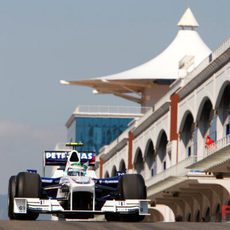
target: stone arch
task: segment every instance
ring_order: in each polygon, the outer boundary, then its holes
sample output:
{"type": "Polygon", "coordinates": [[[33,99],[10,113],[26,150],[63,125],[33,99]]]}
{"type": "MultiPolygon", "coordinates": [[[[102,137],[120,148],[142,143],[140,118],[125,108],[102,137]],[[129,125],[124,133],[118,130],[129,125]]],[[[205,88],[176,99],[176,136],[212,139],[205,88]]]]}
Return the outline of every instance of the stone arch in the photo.
{"type": "Polygon", "coordinates": [[[217,109],[220,105],[221,100],[223,96],[224,92],[226,89],[226,87],[230,85],[230,81],[225,81],[222,85],[220,89],[217,97],[216,100],[214,108],[217,109]]]}
{"type": "Polygon", "coordinates": [[[167,147],[168,139],[165,131],[163,130],[161,130],[158,137],[157,142],[156,152],[157,158],[157,167],[158,172],[165,170],[168,166],[167,165],[167,147]]]}
{"type": "Polygon", "coordinates": [[[156,175],[156,154],[153,143],[152,139],[149,139],[145,147],[144,157],[145,167],[145,175],[146,179],[152,178],[151,177],[156,175]]]}
{"type": "Polygon", "coordinates": [[[126,165],[124,159],[122,159],[119,164],[119,171],[124,172],[126,172],[126,165]]]}
{"type": "Polygon", "coordinates": [[[219,196],[216,190],[220,190],[218,188],[214,189],[213,187],[210,187],[212,191],[213,198],[212,199],[212,204],[209,205],[213,208],[211,208],[211,216],[216,218],[214,220],[219,222],[221,219],[221,205],[222,203],[221,198],[219,193],[219,196]]]}
{"type": "Polygon", "coordinates": [[[208,206],[205,211],[204,219],[202,219],[206,222],[209,222],[211,219],[211,210],[209,206],[208,206]]]}
{"type": "Polygon", "coordinates": [[[113,177],[117,175],[117,169],[115,165],[112,167],[111,176],[113,177]]]}
{"type": "Polygon", "coordinates": [[[159,145],[162,135],[165,134],[167,138],[167,132],[163,129],[161,129],[158,134],[159,135],[155,135],[157,136],[156,146],[155,144],[156,148],[156,150],[159,146],[159,145]]]}
{"type": "Polygon", "coordinates": [[[201,216],[200,209],[197,209],[195,213],[194,220],[196,222],[200,222],[201,220],[201,216]]]}
{"type": "Polygon", "coordinates": [[[202,113],[204,109],[205,106],[207,106],[211,105],[211,108],[208,107],[208,108],[210,111],[213,107],[212,103],[210,98],[206,96],[207,97],[204,97],[198,107],[198,111],[196,117],[196,122],[199,122],[200,118],[201,120],[202,113]]]}
{"type": "MultiPolygon", "coordinates": [[[[196,214],[199,214],[199,218],[200,216],[201,218],[201,210],[200,212],[201,208],[201,201],[194,197],[194,199],[192,199],[192,207],[191,212],[192,220],[190,221],[197,221],[197,217],[198,215],[196,214]],[[197,212],[199,211],[199,213],[197,212]]],[[[200,222],[200,219],[199,220],[200,222]]]]}
{"type": "Polygon", "coordinates": [[[203,154],[205,150],[207,139],[209,144],[213,142],[214,141],[215,142],[217,138],[217,134],[216,129],[217,131],[216,115],[214,115],[214,113],[213,106],[211,101],[208,97],[204,97],[200,104],[198,111],[197,118],[196,116],[197,126],[197,155],[198,159],[203,156],[203,154]],[[210,137],[212,141],[208,141],[210,140],[206,138],[209,136],[210,137]]]}
{"type": "Polygon", "coordinates": [[[109,178],[109,173],[110,172],[106,171],[104,177],[105,178],[109,178]]]}
{"type": "Polygon", "coordinates": [[[149,210],[150,214],[149,212],[150,215],[145,217],[144,221],[147,222],[158,222],[162,221],[160,222],[164,221],[164,217],[162,213],[158,210],[154,208],[153,208],[149,210]]]}
{"type": "Polygon", "coordinates": [[[155,159],[154,160],[155,156],[155,152],[153,142],[150,138],[147,142],[145,150],[144,157],[146,163],[149,169],[151,169],[151,168],[153,164],[155,159]]]}
{"type": "MultiPolygon", "coordinates": [[[[173,215],[173,219],[175,220],[172,221],[175,221],[176,216],[179,214],[177,213],[182,214],[182,210],[180,208],[177,203],[170,199],[164,198],[156,198],[156,206],[154,208],[158,209],[160,211],[165,215],[165,207],[166,207],[170,210],[173,215]],[[159,208],[160,207],[162,208],[159,208]]],[[[168,217],[164,217],[165,219],[168,217]]]]}
{"type": "Polygon", "coordinates": [[[180,126],[180,131],[181,145],[182,153],[184,152],[185,157],[189,157],[194,153],[196,153],[196,132],[194,120],[192,113],[189,111],[187,111],[184,116],[182,120],[182,122],[180,126]]]}
{"type": "MultiPolygon", "coordinates": [[[[219,123],[220,125],[218,131],[219,129],[219,133],[221,133],[225,136],[230,134],[230,99],[229,101],[230,95],[230,83],[228,80],[222,87],[219,93],[216,105],[216,109],[217,109],[219,123]],[[222,129],[222,133],[221,131],[222,129]]],[[[222,137],[221,135],[220,137],[222,137]]]]}
{"type": "Polygon", "coordinates": [[[189,114],[191,114],[191,115],[193,119],[194,120],[192,112],[189,110],[187,110],[184,114],[182,118],[181,122],[179,126],[179,133],[181,133],[183,129],[186,124],[186,120],[189,114]]]}
{"type": "Polygon", "coordinates": [[[220,222],[222,218],[221,217],[221,204],[219,203],[218,202],[215,208],[215,214],[214,212],[215,217],[215,221],[220,222]]]}
{"type": "Polygon", "coordinates": [[[185,221],[191,222],[192,218],[192,215],[190,211],[189,213],[187,213],[185,221]]]}
{"type": "Polygon", "coordinates": [[[141,149],[138,147],[136,151],[134,159],[134,165],[133,163],[134,167],[134,170],[135,168],[136,172],[140,174],[144,169],[144,161],[142,155],[143,157],[141,149]]]}

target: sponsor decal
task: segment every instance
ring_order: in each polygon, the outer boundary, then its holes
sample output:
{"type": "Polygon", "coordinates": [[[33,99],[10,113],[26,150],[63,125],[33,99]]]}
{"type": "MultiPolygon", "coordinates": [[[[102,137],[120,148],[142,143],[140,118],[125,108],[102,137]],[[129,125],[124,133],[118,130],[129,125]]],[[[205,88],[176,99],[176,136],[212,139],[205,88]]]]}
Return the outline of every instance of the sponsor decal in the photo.
{"type": "Polygon", "coordinates": [[[93,159],[94,153],[86,153],[82,152],[84,153],[80,153],[80,158],[83,159],[89,160],[93,159]]]}
{"type": "Polygon", "coordinates": [[[101,184],[115,184],[119,182],[118,180],[109,179],[107,180],[99,180],[98,182],[101,184]]]}
{"type": "Polygon", "coordinates": [[[89,152],[90,153],[84,152],[80,152],[80,155],[81,163],[85,164],[83,163],[89,162],[89,165],[93,166],[95,163],[95,153],[89,152]]]}
{"type": "MultiPolygon", "coordinates": [[[[45,165],[51,165],[55,166],[66,165],[67,159],[68,159],[69,151],[45,151],[45,165]]],[[[97,155],[93,152],[79,152],[79,156],[80,156],[81,163],[84,163],[89,162],[89,165],[94,165],[95,163],[95,155],[97,155]]]]}
{"type": "Polygon", "coordinates": [[[46,159],[66,159],[68,152],[45,152],[45,155],[46,159]]]}
{"type": "Polygon", "coordinates": [[[68,151],[45,151],[45,165],[52,165],[54,166],[65,165],[67,160],[68,155],[68,151]]]}

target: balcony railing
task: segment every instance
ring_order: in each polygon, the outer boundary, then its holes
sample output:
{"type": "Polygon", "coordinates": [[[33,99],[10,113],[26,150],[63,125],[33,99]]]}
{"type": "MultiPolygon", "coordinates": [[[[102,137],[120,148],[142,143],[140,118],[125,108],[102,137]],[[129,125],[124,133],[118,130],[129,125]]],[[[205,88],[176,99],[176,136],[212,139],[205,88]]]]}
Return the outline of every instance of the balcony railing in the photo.
{"type": "Polygon", "coordinates": [[[205,148],[204,154],[203,158],[204,158],[215,153],[216,152],[230,145],[230,135],[228,135],[210,145],[205,148]]]}
{"type": "Polygon", "coordinates": [[[159,182],[168,178],[172,176],[185,176],[190,170],[185,167],[187,167],[195,162],[195,157],[193,156],[191,156],[187,158],[186,159],[179,162],[175,165],[167,169],[151,178],[146,181],[146,186],[148,187],[159,182]]]}
{"type": "Polygon", "coordinates": [[[113,106],[95,105],[81,105],[77,107],[74,112],[76,114],[119,114],[124,115],[141,116],[151,109],[150,107],[144,107],[126,106],[113,106]]]}

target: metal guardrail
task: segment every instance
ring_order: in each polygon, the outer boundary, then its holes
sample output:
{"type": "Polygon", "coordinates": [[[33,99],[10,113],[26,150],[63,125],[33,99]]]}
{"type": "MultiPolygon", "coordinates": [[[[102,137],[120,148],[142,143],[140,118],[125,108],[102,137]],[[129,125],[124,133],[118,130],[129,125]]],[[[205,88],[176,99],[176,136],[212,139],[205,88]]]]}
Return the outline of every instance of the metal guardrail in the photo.
{"type": "Polygon", "coordinates": [[[214,58],[218,57],[219,56],[230,47],[230,38],[229,38],[225,40],[213,53],[214,58]]]}
{"type": "Polygon", "coordinates": [[[83,114],[87,113],[93,114],[91,113],[104,114],[128,114],[136,116],[140,116],[144,114],[150,110],[152,108],[148,107],[144,107],[126,106],[113,106],[95,105],[80,105],[75,109],[74,113],[79,114],[83,114]]]}

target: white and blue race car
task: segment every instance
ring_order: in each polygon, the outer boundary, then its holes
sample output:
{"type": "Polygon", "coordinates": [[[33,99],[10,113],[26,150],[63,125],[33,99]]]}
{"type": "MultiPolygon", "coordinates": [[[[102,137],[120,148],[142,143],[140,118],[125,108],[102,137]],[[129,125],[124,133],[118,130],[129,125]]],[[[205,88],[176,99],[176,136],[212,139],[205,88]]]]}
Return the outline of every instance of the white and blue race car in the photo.
{"type": "Polygon", "coordinates": [[[52,177],[42,177],[34,170],[29,170],[26,172],[20,172],[15,176],[11,176],[9,180],[8,195],[8,215],[10,219],[23,220],[34,220],[38,218],[39,214],[52,214],[61,219],[83,219],[92,218],[98,214],[104,214],[107,221],[142,221],[148,213],[148,200],[146,200],[146,188],[144,180],[142,176],[138,174],[132,174],[118,173],[116,177],[98,179],[93,168],[95,164],[95,152],[81,152],[76,150],[79,143],[68,143],[68,146],[72,146],[73,150],[63,151],[45,151],[44,156],[44,166],[59,166],[52,177]]]}

